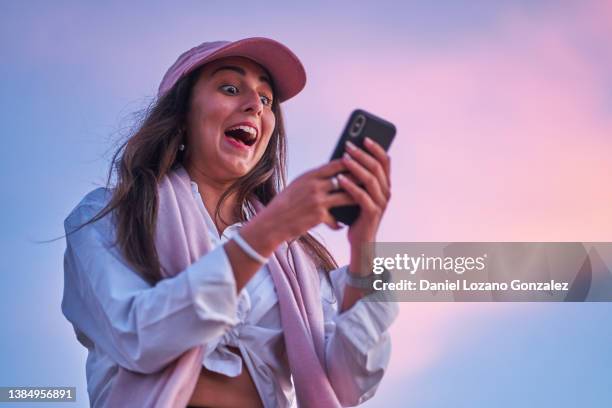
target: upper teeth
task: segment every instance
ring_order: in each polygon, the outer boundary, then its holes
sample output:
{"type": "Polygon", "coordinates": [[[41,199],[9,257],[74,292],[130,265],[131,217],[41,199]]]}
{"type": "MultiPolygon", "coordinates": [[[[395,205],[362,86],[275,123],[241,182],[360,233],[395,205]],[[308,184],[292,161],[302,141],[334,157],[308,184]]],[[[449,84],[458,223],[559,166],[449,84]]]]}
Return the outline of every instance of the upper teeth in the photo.
{"type": "Polygon", "coordinates": [[[258,131],[254,128],[250,126],[242,125],[238,126],[235,126],[228,129],[228,131],[235,130],[239,129],[249,133],[250,135],[255,136],[256,136],[257,132],[258,131]]]}

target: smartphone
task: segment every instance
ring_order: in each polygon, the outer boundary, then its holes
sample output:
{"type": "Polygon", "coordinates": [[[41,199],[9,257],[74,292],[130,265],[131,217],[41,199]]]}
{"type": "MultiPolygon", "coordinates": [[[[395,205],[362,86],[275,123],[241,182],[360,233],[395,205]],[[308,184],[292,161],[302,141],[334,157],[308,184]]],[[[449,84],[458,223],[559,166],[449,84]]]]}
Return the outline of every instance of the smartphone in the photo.
{"type": "MultiPolygon", "coordinates": [[[[345,151],[345,143],[349,141],[368,152],[364,147],[364,138],[368,137],[382,146],[387,152],[396,133],[396,129],[393,124],[362,109],[357,109],[352,112],[341,136],[334,150],[330,160],[341,158],[345,151]]],[[[357,205],[350,205],[331,208],[330,212],[336,220],[346,225],[351,225],[358,218],[361,208],[357,205]]]]}

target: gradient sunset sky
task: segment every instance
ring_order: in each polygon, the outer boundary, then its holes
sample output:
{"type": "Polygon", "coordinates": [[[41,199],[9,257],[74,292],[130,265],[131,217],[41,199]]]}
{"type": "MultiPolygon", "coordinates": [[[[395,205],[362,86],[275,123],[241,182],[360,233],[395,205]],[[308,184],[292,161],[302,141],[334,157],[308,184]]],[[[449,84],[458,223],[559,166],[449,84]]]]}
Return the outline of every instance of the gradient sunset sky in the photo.
{"type": "MultiPolygon", "coordinates": [[[[104,183],[108,161],[117,140],[129,130],[135,112],[149,104],[164,73],[181,52],[204,41],[264,36],[284,42],[302,59],[309,79],[304,92],[283,105],[288,133],[290,179],[327,160],[349,113],[358,106],[394,122],[399,132],[391,150],[393,198],[378,236],[379,241],[612,241],[612,1],[510,1],[370,2],[227,2],[223,1],[123,2],[4,2],[0,3],[0,118],[3,124],[1,242],[3,266],[1,275],[0,385],[78,386],[79,403],[65,406],[86,407],[85,353],[61,313],[63,239],[47,245],[34,242],[63,235],[63,219],[87,192],[104,183]]],[[[376,395],[365,407],[612,407],[612,306],[608,304],[440,304],[402,303],[400,316],[392,328],[393,352],[389,371],[376,395]]],[[[341,263],[349,260],[345,233],[318,229],[341,263]]]]}

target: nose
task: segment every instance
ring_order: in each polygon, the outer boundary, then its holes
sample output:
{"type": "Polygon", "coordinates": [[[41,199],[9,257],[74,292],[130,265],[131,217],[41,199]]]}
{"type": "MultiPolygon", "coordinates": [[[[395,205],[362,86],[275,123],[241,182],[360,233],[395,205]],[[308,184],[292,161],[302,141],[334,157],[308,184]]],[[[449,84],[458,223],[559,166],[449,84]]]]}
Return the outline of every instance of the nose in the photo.
{"type": "Polygon", "coordinates": [[[253,114],[257,116],[261,116],[264,106],[262,102],[259,94],[254,90],[250,90],[243,94],[245,99],[243,106],[243,111],[253,114]]]}

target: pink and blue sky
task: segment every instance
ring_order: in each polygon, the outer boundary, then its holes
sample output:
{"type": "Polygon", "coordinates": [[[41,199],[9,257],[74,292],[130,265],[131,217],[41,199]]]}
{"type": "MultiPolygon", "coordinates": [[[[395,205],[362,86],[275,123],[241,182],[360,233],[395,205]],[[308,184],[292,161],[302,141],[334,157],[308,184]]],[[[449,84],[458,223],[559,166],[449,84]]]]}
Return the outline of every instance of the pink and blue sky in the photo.
{"type": "MultiPolygon", "coordinates": [[[[393,197],[379,234],[379,241],[612,241],[612,1],[480,1],[324,3],[188,1],[166,2],[2,2],[0,6],[0,118],[3,124],[1,232],[2,263],[1,286],[0,385],[55,385],[78,386],[79,406],[86,406],[85,354],[60,312],[63,240],[48,245],[33,242],[62,235],[62,220],[86,192],[103,183],[114,141],[130,126],[130,113],[142,108],[153,98],[163,73],[181,52],[204,41],[259,36],[275,38],[292,48],[307,67],[308,83],[302,94],[284,104],[290,142],[289,165],[291,178],[327,159],[350,111],[358,106],[393,121],[399,131],[391,151],[393,166],[393,197]]],[[[377,395],[366,407],[608,407],[612,405],[612,306],[608,304],[438,304],[404,303],[392,332],[394,347],[390,369],[377,395]]],[[[348,260],[345,233],[319,230],[340,261],[348,260]]]]}

